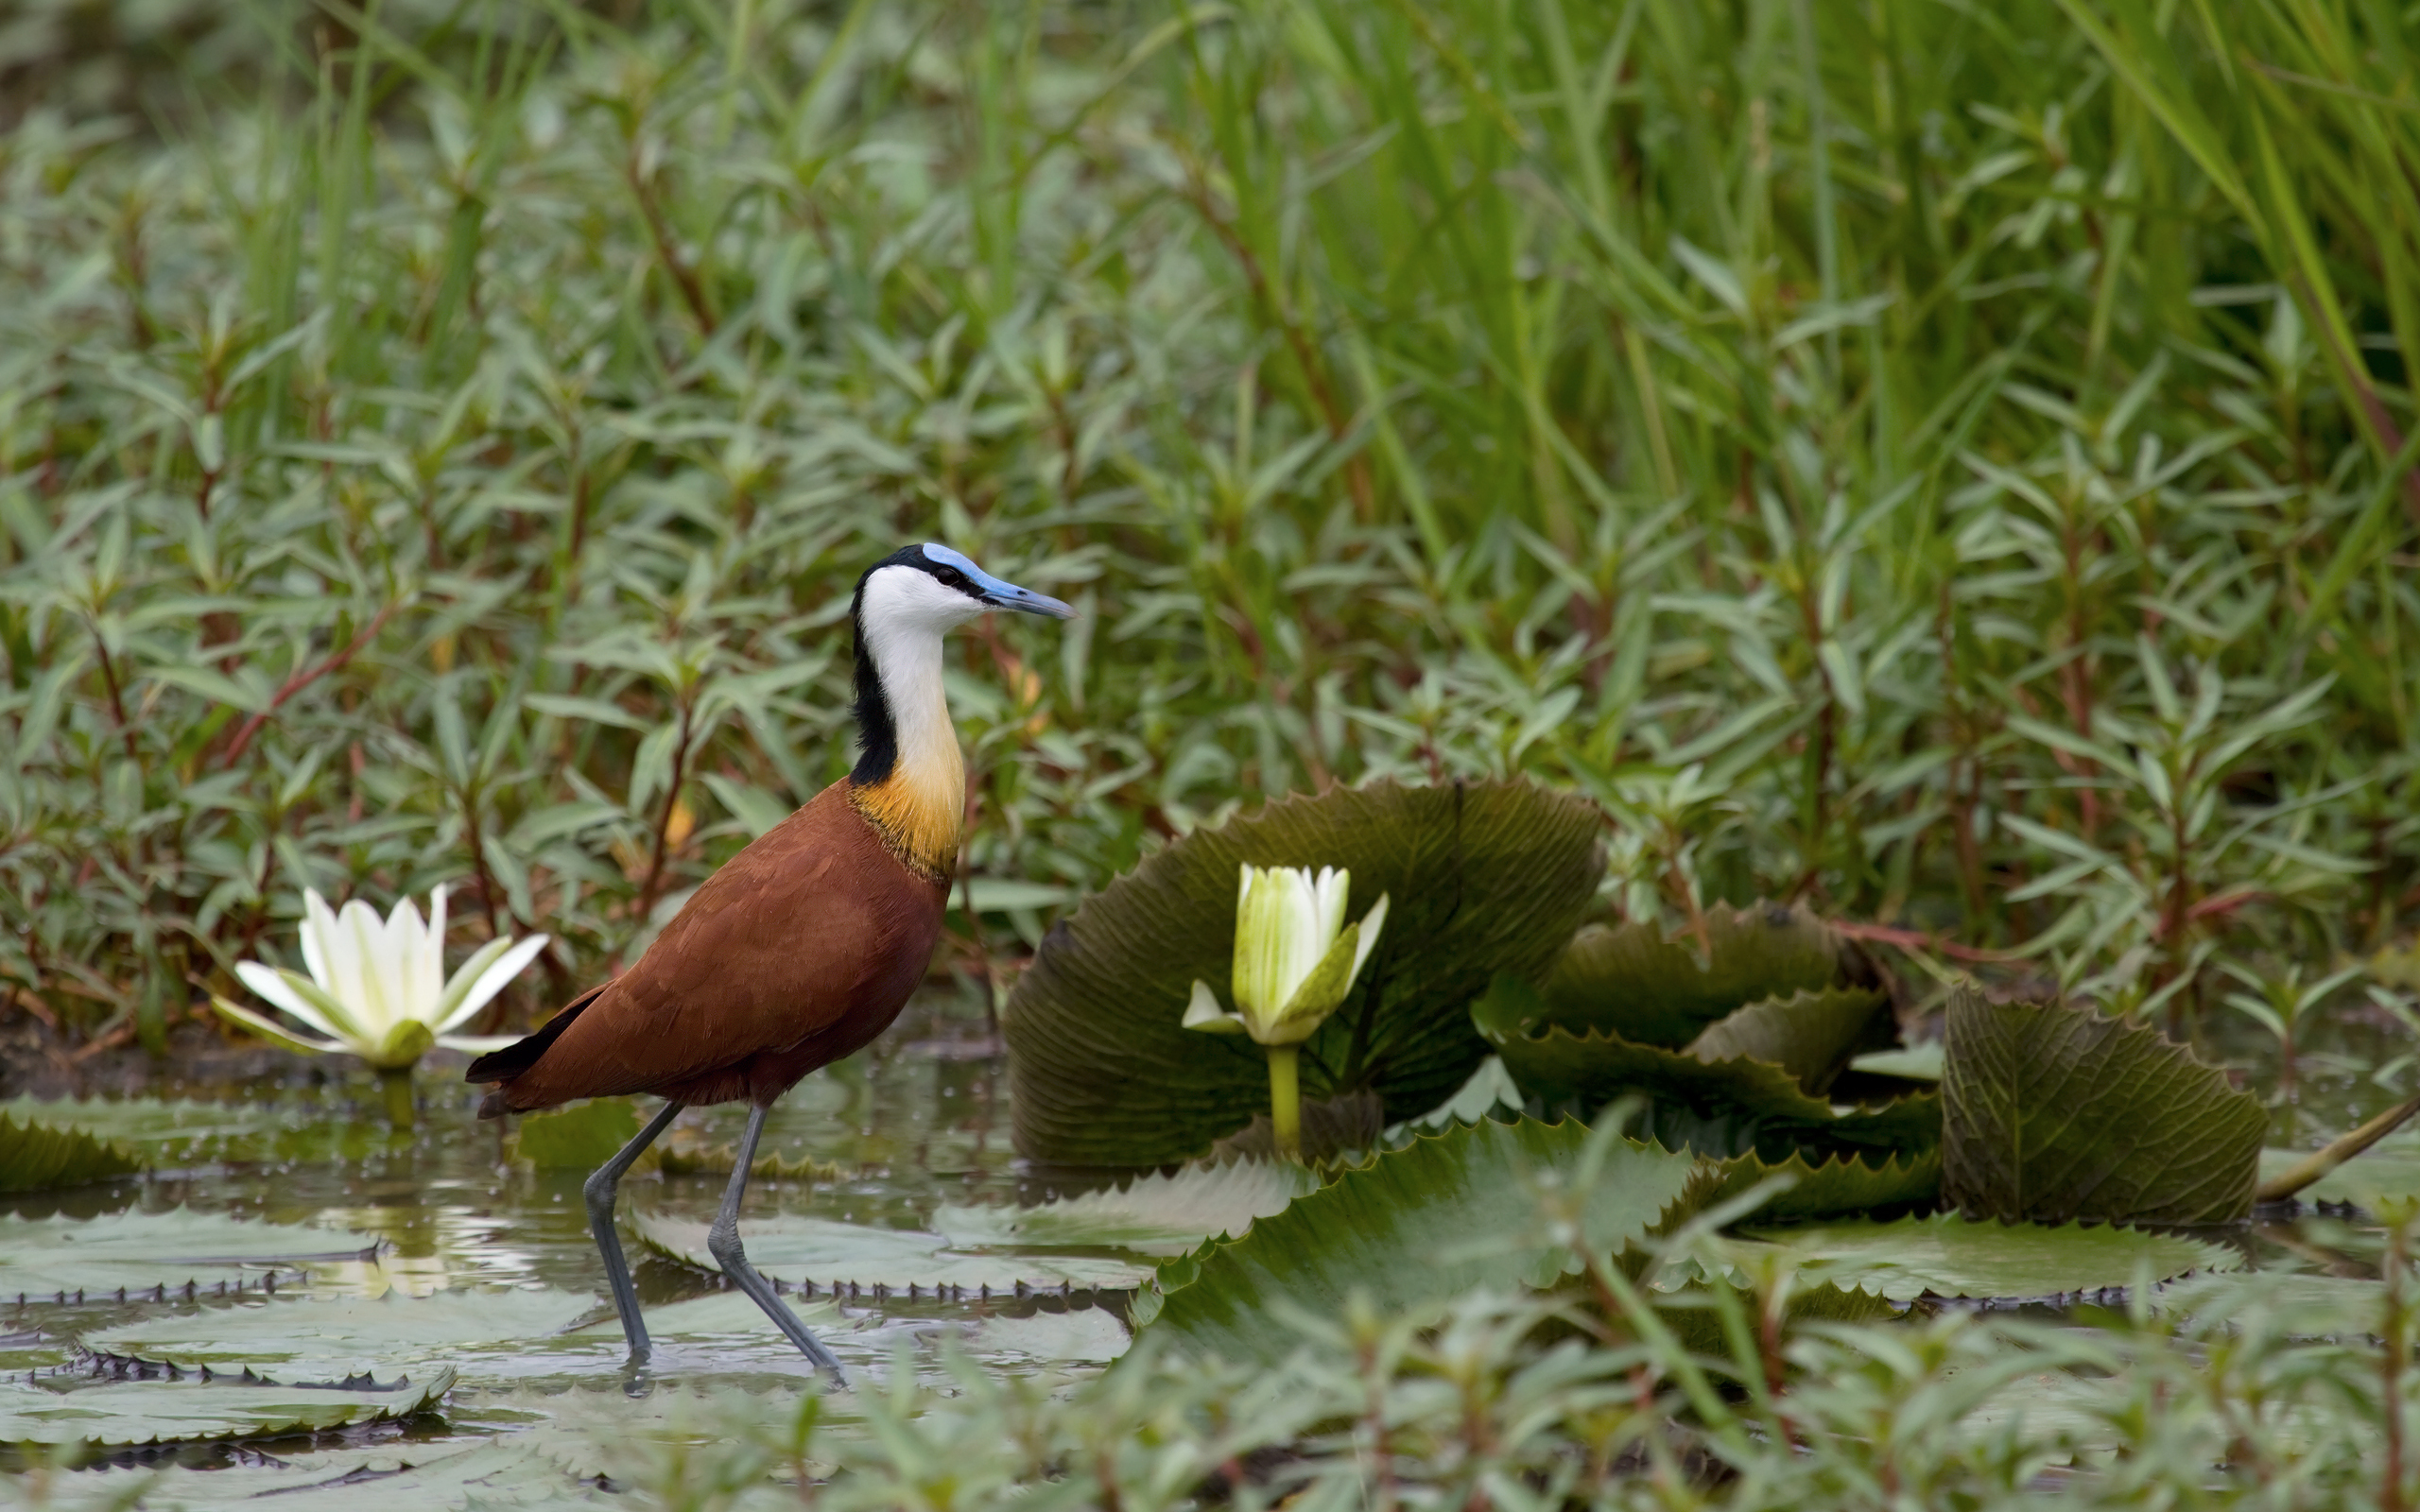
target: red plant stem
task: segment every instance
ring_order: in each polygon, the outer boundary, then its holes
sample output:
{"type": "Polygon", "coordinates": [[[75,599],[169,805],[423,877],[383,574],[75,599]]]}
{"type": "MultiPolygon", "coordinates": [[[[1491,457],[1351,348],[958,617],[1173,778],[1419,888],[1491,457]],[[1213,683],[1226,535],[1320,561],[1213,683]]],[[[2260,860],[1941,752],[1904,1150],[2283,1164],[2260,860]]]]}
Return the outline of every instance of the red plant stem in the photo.
{"type": "Polygon", "coordinates": [[[2016,953],[1963,945],[1927,932],[1895,928],[1873,923],[1835,920],[1829,926],[1838,933],[1851,938],[1889,945],[1904,950],[1934,953],[1959,960],[1980,963],[2015,961],[2024,958],[2016,953]]]}
{"type": "Polygon", "coordinates": [[[342,667],[364,647],[401,604],[398,600],[384,606],[349,644],[316,665],[294,673],[273,696],[268,709],[252,715],[236,731],[222,761],[222,768],[233,766],[263,726],[291,697],[320,678],[342,667]]]}

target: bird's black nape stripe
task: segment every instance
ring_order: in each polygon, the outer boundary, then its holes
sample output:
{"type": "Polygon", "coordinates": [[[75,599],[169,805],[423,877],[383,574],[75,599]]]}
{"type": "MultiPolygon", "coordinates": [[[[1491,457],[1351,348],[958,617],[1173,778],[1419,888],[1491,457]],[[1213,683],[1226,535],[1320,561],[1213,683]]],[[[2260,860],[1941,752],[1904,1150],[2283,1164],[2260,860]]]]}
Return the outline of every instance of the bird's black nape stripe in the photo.
{"type": "Polygon", "coordinates": [[[858,727],[859,757],[850,776],[856,787],[869,787],[889,778],[895,767],[898,754],[894,723],[869,647],[863,615],[866,586],[874,573],[890,566],[909,566],[928,573],[932,568],[920,544],[903,547],[867,569],[857,581],[851,610],[854,643],[854,713],[858,727]]]}
{"type": "Polygon", "coordinates": [[[886,780],[892,772],[897,763],[897,746],[894,723],[868,644],[863,617],[864,582],[861,578],[851,614],[855,640],[855,713],[860,755],[850,776],[856,787],[868,787],[886,780]]]}

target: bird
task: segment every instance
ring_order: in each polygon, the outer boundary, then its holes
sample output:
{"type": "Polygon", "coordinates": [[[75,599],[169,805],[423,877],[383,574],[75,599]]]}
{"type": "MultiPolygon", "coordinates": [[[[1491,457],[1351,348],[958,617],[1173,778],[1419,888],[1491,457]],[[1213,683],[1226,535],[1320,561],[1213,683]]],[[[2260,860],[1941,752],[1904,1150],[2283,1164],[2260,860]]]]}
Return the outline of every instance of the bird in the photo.
{"type": "Polygon", "coordinates": [[[647,1364],[651,1346],[614,1224],[618,1182],[683,1108],[742,1101],[751,1108],[707,1246],[717,1263],[814,1366],[846,1386],[842,1366],[747,1261],[736,1224],[763,1125],[773,1103],[809,1073],[852,1054],[886,1031],[926,973],[968,815],[963,762],[942,688],[943,634],[994,610],[1071,619],[1068,604],[993,576],[954,548],[928,542],[907,545],[870,566],[856,583],[851,609],[858,754],[851,770],[713,872],[629,970],[576,996],[531,1034],[473,1061],[466,1080],[491,1086],[477,1108],[481,1119],[535,1111],[583,1098],[648,1093],[665,1098],[663,1109],[583,1184],[588,1217],[635,1368],[647,1364]]]}

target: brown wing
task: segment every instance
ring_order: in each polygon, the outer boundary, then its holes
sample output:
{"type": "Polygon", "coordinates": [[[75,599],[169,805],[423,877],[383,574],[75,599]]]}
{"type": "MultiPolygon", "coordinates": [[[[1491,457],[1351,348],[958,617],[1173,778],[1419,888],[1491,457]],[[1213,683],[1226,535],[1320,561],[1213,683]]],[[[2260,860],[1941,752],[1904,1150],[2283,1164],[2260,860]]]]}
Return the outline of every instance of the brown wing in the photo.
{"type": "Polygon", "coordinates": [[[715,1073],[811,1039],[854,1048],[887,1025],[925,974],[942,915],[943,890],[903,866],[848,800],[846,780],[828,788],[712,875],[628,972],[608,985],[530,1067],[501,1088],[507,1107],[521,1111],[584,1097],[657,1091],[715,1081],[715,1073]]]}

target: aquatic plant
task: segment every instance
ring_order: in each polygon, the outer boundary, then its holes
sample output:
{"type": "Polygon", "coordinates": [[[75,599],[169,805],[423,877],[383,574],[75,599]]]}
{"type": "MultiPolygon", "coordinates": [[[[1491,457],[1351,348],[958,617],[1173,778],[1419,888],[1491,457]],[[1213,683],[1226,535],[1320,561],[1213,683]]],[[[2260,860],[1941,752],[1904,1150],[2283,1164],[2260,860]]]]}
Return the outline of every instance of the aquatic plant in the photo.
{"type": "Polygon", "coordinates": [[[1237,1009],[1224,1010],[1209,983],[1196,977],[1182,1025],[1192,1030],[1246,1034],[1267,1053],[1270,1075],[1271,1125],[1276,1150],[1288,1160],[1302,1159],[1299,1074],[1300,1045],[1342,1004],[1381,935],[1390,900],[1384,893],[1356,924],[1344,924],[1350,872],[1322,867],[1315,879],[1307,867],[1239,867],[1232,988],[1237,1009]]]}
{"type": "Polygon", "coordinates": [[[475,1053],[501,1047],[519,1037],[469,1035],[458,1031],[551,943],[548,936],[492,938],[448,977],[443,971],[447,887],[434,888],[425,924],[412,899],[403,898],[385,919],[358,898],[333,911],[316,890],[305,889],[299,946],[309,975],[254,961],[239,962],[235,974],[259,996],[323,1039],[313,1039],[215,993],[211,1003],[220,1015],[289,1049],[314,1054],[353,1054],[383,1074],[391,1108],[408,1120],[408,1075],[422,1056],[436,1045],[475,1053]]]}

